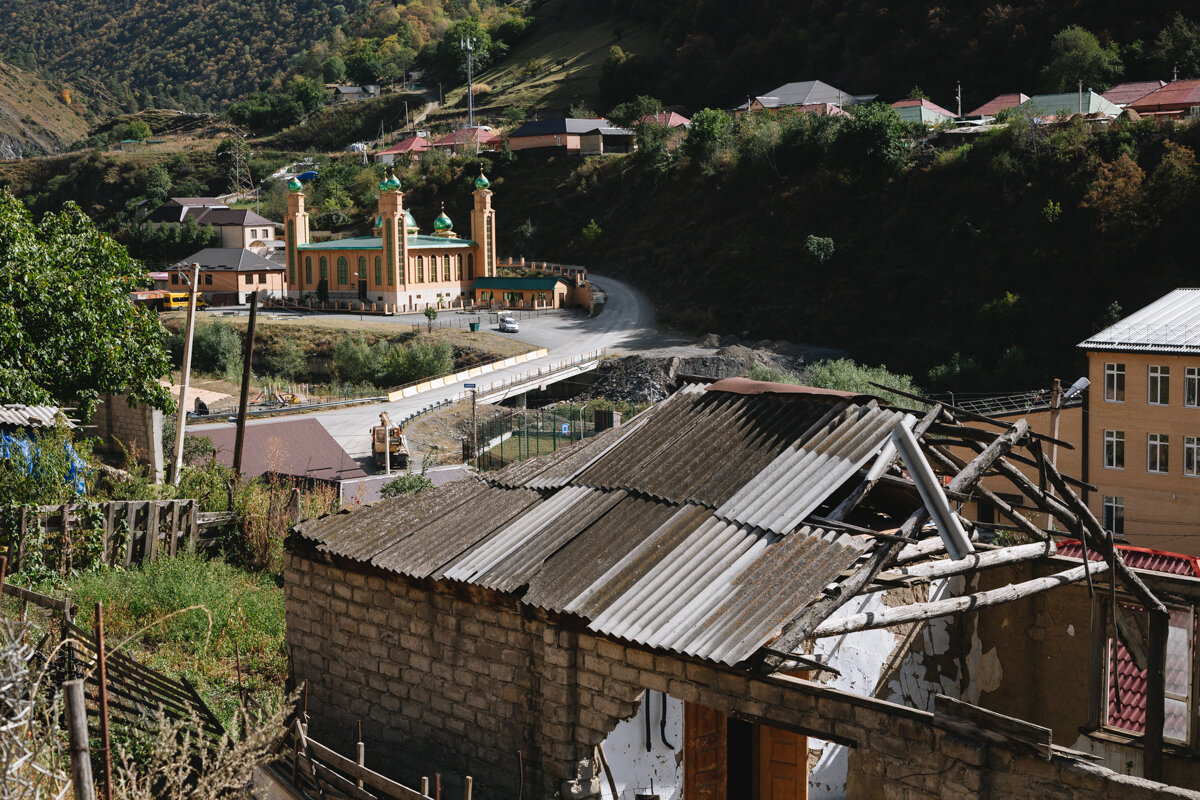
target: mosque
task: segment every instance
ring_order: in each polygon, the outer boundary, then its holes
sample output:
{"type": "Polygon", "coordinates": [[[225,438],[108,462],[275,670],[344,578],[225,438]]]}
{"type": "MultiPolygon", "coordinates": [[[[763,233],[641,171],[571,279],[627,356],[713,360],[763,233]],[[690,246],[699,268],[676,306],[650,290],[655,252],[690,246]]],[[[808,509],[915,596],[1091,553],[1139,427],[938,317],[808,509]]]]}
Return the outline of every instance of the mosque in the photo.
{"type": "Polygon", "coordinates": [[[493,278],[497,275],[496,224],[489,179],[481,172],[475,181],[474,200],[470,221],[470,238],[460,237],[444,210],[435,220],[432,234],[422,235],[412,214],[406,210],[399,180],[393,174],[380,183],[375,236],[311,242],[302,184],[294,178],[288,185],[285,231],[288,299],[299,301],[316,295],[319,283],[324,280],[330,300],[355,300],[392,307],[395,312],[420,311],[428,307],[453,308],[472,303],[475,278],[493,278]]]}

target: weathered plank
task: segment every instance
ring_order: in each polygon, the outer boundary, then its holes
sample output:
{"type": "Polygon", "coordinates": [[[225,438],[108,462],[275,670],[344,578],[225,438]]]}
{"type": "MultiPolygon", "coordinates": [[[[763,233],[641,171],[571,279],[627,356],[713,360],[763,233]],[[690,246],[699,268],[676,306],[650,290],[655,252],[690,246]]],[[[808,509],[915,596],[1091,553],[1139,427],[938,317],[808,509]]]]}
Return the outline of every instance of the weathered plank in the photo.
{"type": "Polygon", "coordinates": [[[978,740],[1010,746],[1014,744],[1033,752],[1046,761],[1050,760],[1053,746],[1051,729],[962,702],[942,694],[936,694],[934,705],[934,725],[978,740]]]}

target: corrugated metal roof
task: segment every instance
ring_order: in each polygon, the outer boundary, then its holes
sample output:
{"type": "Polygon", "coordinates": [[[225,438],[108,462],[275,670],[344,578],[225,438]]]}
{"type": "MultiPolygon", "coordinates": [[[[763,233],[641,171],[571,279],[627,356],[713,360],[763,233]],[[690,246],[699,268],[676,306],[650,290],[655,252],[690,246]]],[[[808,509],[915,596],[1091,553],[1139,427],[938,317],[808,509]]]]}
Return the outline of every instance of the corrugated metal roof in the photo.
{"type": "Polygon", "coordinates": [[[297,532],[326,550],[408,576],[461,581],[515,595],[525,603],[556,612],[580,615],[593,630],[639,643],[730,664],[745,660],[775,637],[870,547],[874,540],[797,527],[809,508],[822,501],[881,448],[899,415],[871,403],[859,406],[846,397],[825,394],[713,391],[681,392],[630,424],[549,457],[503,471],[484,481],[468,480],[406,498],[385,501],[363,511],[305,523],[297,532]],[[713,509],[724,506],[746,519],[732,519],[713,509]]]}
{"type": "Polygon", "coordinates": [[[849,406],[835,419],[827,421],[816,431],[780,454],[717,509],[717,515],[728,520],[754,525],[782,534],[792,530],[881,448],[902,415],[872,406],[849,406]]]}
{"type": "Polygon", "coordinates": [[[814,431],[818,423],[838,413],[848,405],[842,398],[805,395],[803,403],[781,395],[742,395],[711,391],[680,396],[648,421],[637,433],[622,440],[605,457],[580,474],[573,482],[603,488],[625,488],[674,502],[694,502],[713,507],[721,505],[798,439],[814,431]]]}
{"type": "Polygon", "coordinates": [[[1132,352],[1158,352],[1176,354],[1200,354],[1200,289],[1180,287],[1122,320],[1080,343],[1078,347],[1087,350],[1110,350],[1132,352]]]}
{"type": "MultiPolygon", "coordinates": [[[[1124,561],[1131,568],[1170,574],[1182,575],[1192,577],[1200,577],[1200,557],[1125,545],[1116,545],[1124,561]]],[[[1061,541],[1057,548],[1057,555],[1074,558],[1082,558],[1083,548],[1077,539],[1061,541]]],[[[1094,550],[1088,550],[1090,561],[1103,561],[1103,556],[1094,550]]]]}
{"type": "MultiPolygon", "coordinates": [[[[16,404],[0,405],[0,425],[19,427],[54,427],[56,418],[61,412],[59,408],[52,406],[35,406],[16,404]]],[[[67,420],[68,427],[76,427],[73,423],[67,420]]]]}

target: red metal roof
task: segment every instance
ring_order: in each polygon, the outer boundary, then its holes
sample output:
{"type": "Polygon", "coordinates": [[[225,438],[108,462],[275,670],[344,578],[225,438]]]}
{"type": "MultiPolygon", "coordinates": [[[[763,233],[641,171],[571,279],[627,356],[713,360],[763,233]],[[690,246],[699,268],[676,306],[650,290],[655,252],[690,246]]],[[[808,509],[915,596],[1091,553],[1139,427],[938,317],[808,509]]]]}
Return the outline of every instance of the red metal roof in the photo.
{"type": "Polygon", "coordinates": [[[414,136],[402,140],[391,146],[379,152],[378,155],[398,154],[408,152],[420,152],[430,149],[430,144],[426,139],[421,137],[414,136]]]}
{"type": "Polygon", "coordinates": [[[771,394],[794,394],[823,395],[854,400],[872,397],[864,394],[806,386],[752,380],[747,378],[727,378],[715,382],[704,388],[708,392],[725,392],[744,395],[771,394]]]}
{"type": "MultiPolygon", "coordinates": [[[[1183,575],[1191,577],[1200,577],[1200,557],[1125,545],[1116,545],[1126,564],[1131,568],[1170,574],[1183,575]]],[[[1075,558],[1082,558],[1082,548],[1078,540],[1069,539],[1059,542],[1057,551],[1059,555],[1075,558]]],[[[1093,550],[1089,550],[1089,559],[1093,561],[1103,560],[1101,555],[1093,550]]]]}
{"type": "Polygon", "coordinates": [[[1101,96],[1115,104],[1124,106],[1128,105],[1165,86],[1166,82],[1159,80],[1141,81],[1121,83],[1102,93],[1101,96]]]}
{"type": "Polygon", "coordinates": [[[450,147],[477,142],[481,144],[489,144],[500,141],[501,137],[490,131],[478,127],[474,128],[460,128],[440,138],[433,143],[433,147],[450,147]]]}
{"type": "Polygon", "coordinates": [[[663,125],[670,127],[680,127],[690,123],[691,120],[675,112],[660,112],[656,114],[648,114],[636,121],[640,124],[653,123],[663,125]]]}
{"type": "Polygon", "coordinates": [[[1181,110],[1186,110],[1194,105],[1200,105],[1200,79],[1191,79],[1172,82],[1163,87],[1144,96],[1126,106],[1142,113],[1150,113],[1162,111],[1181,110]]]}
{"type": "Polygon", "coordinates": [[[1022,93],[1009,93],[999,95],[994,98],[983,105],[967,113],[967,117],[986,116],[992,116],[1004,109],[1015,107],[1028,100],[1030,98],[1022,93]]]}

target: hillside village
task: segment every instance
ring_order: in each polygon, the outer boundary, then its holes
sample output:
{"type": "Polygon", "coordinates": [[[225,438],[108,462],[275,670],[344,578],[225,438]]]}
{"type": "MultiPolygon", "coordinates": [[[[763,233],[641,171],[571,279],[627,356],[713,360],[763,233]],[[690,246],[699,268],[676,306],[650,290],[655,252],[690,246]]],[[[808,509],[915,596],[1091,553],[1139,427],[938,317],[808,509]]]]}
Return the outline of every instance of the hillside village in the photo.
{"type": "MultiPolygon", "coordinates": [[[[1200,62],[1200,28],[1178,12],[1139,16],[1122,38],[1097,21],[991,8],[984,31],[1057,30],[1035,62],[1007,53],[990,77],[975,58],[928,97],[929,64],[904,68],[893,40],[854,69],[811,39],[798,67],[765,66],[747,53],[802,49],[755,24],[767,7],[752,2],[736,16],[694,4],[578,10],[556,3],[420,2],[246,9],[254,35],[220,9],[209,12],[230,43],[185,79],[175,54],[146,74],[160,47],[193,39],[193,23],[138,34],[135,10],[94,29],[107,50],[130,50],[109,72],[67,32],[19,18],[29,46],[0,45],[41,109],[0,134],[0,320],[0,794],[16,797],[440,800],[444,797],[666,800],[1200,799],[1200,295],[1185,229],[1200,201],[1200,62]],[[699,65],[744,59],[743,88],[699,65]],[[50,109],[77,143],[51,135],[50,109]],[[276,26],[291,38],[262,48],[276,26]]],[[[956,11],[919,9],[925,34],[956,42],[956,11]]],[[[860,21],[870,31],[911,17],[904,4],[860,21]]],[[[77,29],[97,24],[85,3],[77,29]]]]}

